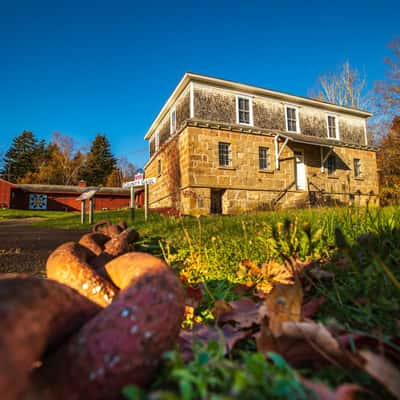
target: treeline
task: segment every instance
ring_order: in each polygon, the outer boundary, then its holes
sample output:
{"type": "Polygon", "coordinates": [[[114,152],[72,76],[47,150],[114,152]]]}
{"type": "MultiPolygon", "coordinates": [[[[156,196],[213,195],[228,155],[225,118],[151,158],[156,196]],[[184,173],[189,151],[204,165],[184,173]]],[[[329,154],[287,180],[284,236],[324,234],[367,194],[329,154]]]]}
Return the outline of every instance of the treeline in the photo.
{"type": "Polygon", "coordinates": [[[105,134],[97,134],[88,151],[79,150],[72,138],[58,133],[53,133],[51,141],[47,143],[43,140],[38,140],[32,132],[24,131],[18,136],[14,138],[10,147],[3,158],[3,167],[0,172],[2,178],[14,183],[56,184],[61,185],[76,185],[80,180],[84,180],[90,186],[109,186],[120,187],[123,181],[132,179],[136,171],[135,167],[125,159],[118,159],[112,154],[110,144],[105,134]]]}

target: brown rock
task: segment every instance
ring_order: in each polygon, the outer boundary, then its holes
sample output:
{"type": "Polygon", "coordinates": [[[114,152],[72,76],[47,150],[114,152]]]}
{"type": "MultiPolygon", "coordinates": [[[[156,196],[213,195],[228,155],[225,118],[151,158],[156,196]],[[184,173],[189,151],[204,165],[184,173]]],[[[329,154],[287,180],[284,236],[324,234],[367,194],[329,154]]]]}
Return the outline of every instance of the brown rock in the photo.
{"type": "Polygon", "coordinates": [[[2,399],[11,400],[24,398],[30,386],[30,374],[35,362],[39,361],[45,352],[55,348],[71,334],[80,328],[85,322],[99,311],[100,307],[84,297],[80,296],[76,291],[55,281],[33,277],[17,278],[0,279],[0,319],[1,323],[0,342],[0,391],[2,399]]]}
{"type": "Polygon", "coordinates": [[[89,251],[84,247],[79,244],[72,242],[68,242],[58,247],[48,258],[46,266],[47,276],[75,289],[84,296],[90,299],[101,306],[105,307],[110,304],[113,298],[118,291],[113,284],[108,281],[93,270],[87,261],[90,255],[89,251]]]}
{"type": "Polygon", "coordinates": [[[160,259],[149,254],[140,252],[130,252],[116,258],[105,265],[105,269],[109,277],[118,288],[125,288],[132,284],[144,274],[149,272],[164,271],[169,270],[168,265],[160,259]]]}
{"type": "Polygon", "coordinates": [[[88,400],[110,400],[119,398],[122,388],[129,383],[144,386],[152,381],[159,365],[161,356],[166,351],[172,349],[179,332],[184,310],[184,295],[180,282],[173,272],[164,267],[151,270],[142,267],[142,274],[136,277],[133,284],[118,294],[113,303],[91,320],[56,354],[45,363],[43,373],[51,383],[54,397],[60,400],[66,399],[71,400],[83,399],[88,400]]]}

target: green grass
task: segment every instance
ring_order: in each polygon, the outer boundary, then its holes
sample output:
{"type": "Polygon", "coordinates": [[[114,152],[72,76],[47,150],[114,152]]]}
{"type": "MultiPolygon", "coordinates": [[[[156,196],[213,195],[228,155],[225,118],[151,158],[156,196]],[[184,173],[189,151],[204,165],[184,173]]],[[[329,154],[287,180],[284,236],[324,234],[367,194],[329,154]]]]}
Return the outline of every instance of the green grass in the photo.
{"type": "Polygon", "coordinates": [[[66,212],[48,211],[26,210],[2,209],[0,209],[0,220],[13,219],[32,218],[36,218],[51,219],[51,220],[59,218],[63,218],[71,214],[66,212]]]}
{"type": "MultiPolygon", "coordinates": [[[[316,260],[332,275],[333,279],[316,279],[306,293],[306,297],[323,296],[328,299],[314,319],[338,327],[343,331],[361,333],[387,341],[392,336],[399,334],[396,318],[400,313],[400,206],[379,209],[343,208],[326,208],[245,214],[240,216],[172,217],[149,213],[149,219],[145,223],[143,210],[137,210],[132,226],[140,232],[139,249],[164,257],[175,270],[185,275],[191,283],[204,282],[206,289],[206,294],[197,311],[199,315],[208,315],[215,299],[222,298],[228,300],[237,296],[233,289],[237,283],[242,283],[248,278],[241,273],[241,262],[246,259],[259,263],[274,261],[281,262],[291,257],[301,260],[316,260]]],[[[255,346],[251,344],[238,359],[228,361],[208,349],[200,349],[193,364],[183,366],[175,355],[174,362],[161,383],[161,391],[172,385],[175,395],[166,394],[159,397],[167,399],[180,398],[250,398],[259,390],[273,398],[302,398],[302,394],[298,392],[296,372],[285,366],[278,370],[273,362],[264,362],[252,357],[255,346]],[[266,388],[254,377],[252,369],[259,361],[264,373],[273,375],[266,388]],[[213,376],[219,372],[227,369],[224,383],[214,385],[213,376]],[[197,378],[203,361],[202,357],[213,360],[204,371],[204,375],[197,378]],[[287,385],[294,385],[291,393],[283,394],[280,379],[287,385]],[[221,395],[234,386],[239,385],[233,397],[221,395]],[[186,386],[179,386],[179,381],[186,381],[186,386]],[[272,390],[273,384],[278,384],[277,388],[272,390]]],[[[33,223],[37,227],[90,230],[90,225],[80,225],[80,213],[55,213],[0,210],[0,219],[39,216],[47,217],[33,223]]],[[[348,381],[348,376],[332,369],[319,370],[318,377],[324,381],[336,385],[348,381]]],[[[115,222],[122,220],[129,221],[129,210],[96,212],[95,221],[108,220],[115,222]]],[[[146,398],[146,394],[137,395],[134,388],[129,398],[146,398]]],[[[365,375],[356,382],[364,384],[365,375]]]]}

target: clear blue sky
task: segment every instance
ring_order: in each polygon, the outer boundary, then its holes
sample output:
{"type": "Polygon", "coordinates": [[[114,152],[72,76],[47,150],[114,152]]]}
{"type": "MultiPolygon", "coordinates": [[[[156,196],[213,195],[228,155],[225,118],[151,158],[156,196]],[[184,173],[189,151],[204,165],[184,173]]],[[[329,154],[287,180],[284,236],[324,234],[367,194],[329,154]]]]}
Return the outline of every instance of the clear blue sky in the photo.
{"type": "Polygon", "coordinates": [[[348,58],[354,67],[366,72],[369,83],[384,78],[384,56],[391,54],[386,46],[400,31],[400,1],[258,1],[159,1],[39,1],[0,1],[0,153],[8,148],[12,138],[25,130],[32,130],[38,138],[49,139],[54,131],[72,136],[81,145],[88,145],[98,131],[104,133],[110,138],[113,152],[118,156],[124,156],[141,167],[147,159],[147,146],[143,136],[158,111],[186,70],[306,96],[319,74],[335,69],[348,58]]]}

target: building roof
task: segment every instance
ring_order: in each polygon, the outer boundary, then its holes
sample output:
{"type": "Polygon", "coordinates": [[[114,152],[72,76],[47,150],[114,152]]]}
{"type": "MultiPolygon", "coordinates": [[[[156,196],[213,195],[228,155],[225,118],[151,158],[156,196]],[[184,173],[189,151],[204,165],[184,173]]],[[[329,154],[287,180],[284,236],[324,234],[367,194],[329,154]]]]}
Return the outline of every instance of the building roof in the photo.
{"type": "Polygon", "coordinates": [[[144,138],[149,139],[154,130],[158,125],[183,91],[184,91],[190,82],[194,82],[211,85],[211,86],[229,89],[250,94],[279,99],[288,102],[312,106],[335,112],[350,114],[365,118],[372,116],[370,112],[349,107],[340,106],[324,101],[291,94],[237,82],[209,76],[187,72],[178,84],[156,117],[146,133],[144,138]]]}
{"type": "Polygon", "coordinates": [[[34,184],[14,184],[14,188],[15,187],[28,192],[53,193],[61,193],[82,194],[82,193],[90,190],[99,189],[97,194],[104,195],[129,195],[130,191],[127,189],[115,187],[84,187],[69,185],[56,185],[34,184]]]}

